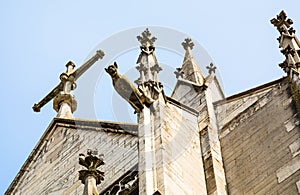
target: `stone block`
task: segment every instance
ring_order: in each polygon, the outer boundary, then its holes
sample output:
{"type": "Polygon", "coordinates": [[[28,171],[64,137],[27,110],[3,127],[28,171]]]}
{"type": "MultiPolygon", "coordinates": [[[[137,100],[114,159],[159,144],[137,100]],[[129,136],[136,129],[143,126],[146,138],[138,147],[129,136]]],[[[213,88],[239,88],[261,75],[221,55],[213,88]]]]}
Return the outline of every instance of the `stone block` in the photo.
{"type": "Polygon", "coordinates": [[[278,180],[279,183],[283,182],[283,181],[289,177],[294,173],[300,169],[300,157],[299,155],[297,156],[290,161],[285,165],[276,171],[276,173],[278,180]]]}

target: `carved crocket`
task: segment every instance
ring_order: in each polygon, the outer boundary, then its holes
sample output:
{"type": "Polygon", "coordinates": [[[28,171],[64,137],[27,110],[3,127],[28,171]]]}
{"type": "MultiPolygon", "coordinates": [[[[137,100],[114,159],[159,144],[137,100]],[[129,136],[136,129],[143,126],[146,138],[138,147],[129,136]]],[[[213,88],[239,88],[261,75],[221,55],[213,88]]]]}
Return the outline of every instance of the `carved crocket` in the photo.
{"type": "Polygon", "coordinates": [[[105,68],[106,72],[111,76],[113,85],[115,89],[121,97],[125,99],[134,108],[135,112],[136,113],[140,113],[144,107],[143,103],[144,101],[144,97],[142,93],[122,74],[118,73],[118,66],[116,62],[114,62],[114,64],[108,66],[108,68],[105,68]]]}

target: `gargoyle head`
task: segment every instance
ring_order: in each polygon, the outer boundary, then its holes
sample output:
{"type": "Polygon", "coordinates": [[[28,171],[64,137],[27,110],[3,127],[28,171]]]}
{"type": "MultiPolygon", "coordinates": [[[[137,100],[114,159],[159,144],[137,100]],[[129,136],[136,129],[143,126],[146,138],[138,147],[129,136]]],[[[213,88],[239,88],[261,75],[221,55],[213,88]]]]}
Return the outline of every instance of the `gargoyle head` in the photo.
{"type": "Polygon", "coordinates": [[[105,70],[109,75],[110,73],[111,77],[114,77],[118,72],[117,73],[118,69],[118,66],[116,62],[114,62],[114,64],[108,66],[108,68],[105,68],[105,70]]]}

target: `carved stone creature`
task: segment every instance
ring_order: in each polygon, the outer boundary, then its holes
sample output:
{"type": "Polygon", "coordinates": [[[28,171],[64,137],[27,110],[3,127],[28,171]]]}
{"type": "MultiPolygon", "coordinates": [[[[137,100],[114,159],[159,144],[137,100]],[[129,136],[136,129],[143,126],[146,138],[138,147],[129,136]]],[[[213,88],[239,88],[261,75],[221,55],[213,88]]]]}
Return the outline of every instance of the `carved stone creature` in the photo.
{"type": "Polygon", "coordinates": [[[111,76],[113,85],[115,89],[121,97],[123,97],[126,101],[130,103],[130,105],[134,108],[135,112],[136,113],[140,113],[144,107],[143,103],[145,98],[143,94],[123,75],[119,73],[118,72],[118,66],[116,62],[115,61],[113,65],[109,65],[108,68],[105,68],[106,72],[111,76]]]}

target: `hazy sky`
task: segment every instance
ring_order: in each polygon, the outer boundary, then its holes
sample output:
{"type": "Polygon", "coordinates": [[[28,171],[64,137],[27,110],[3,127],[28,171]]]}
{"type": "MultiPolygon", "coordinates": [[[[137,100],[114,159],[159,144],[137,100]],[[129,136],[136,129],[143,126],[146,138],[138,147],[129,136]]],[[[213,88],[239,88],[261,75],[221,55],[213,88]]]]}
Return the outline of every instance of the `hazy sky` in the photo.
{"type": "MultiPolygon", "coordinates": [[[[281,10],[285,10],[289,18],[293,19],[297,35],[300,30],[300,23],[299,0],[286,0],[276,1],[272,0],[230,1],[203,1],[199,0],[173,1],[166,0],[160,1],[138,1],[134,0],[122,1],[60,1],[56,0],[48,1],[16,1],[12,0],[0,2],[0,23],[1,27],[0,48],[0,57],[2,72],[0,79],[1,87],[1,108],[2,134],[0,142],[1,154],[3,159],[0,163],[0,194],[3,194],[13,179],[56,113],[52,108],[52,102],[45,106],[40,113],[34,113],[31,108],[33,104],[41,99],[54,87],[59,83],[59,74],[66,70],[64,65],[71,59],[79,66],[103,43],[112,43],[106,51],[107,57],[127,41],[120,36],[116,36],[113,42],[104,42],[116,35],[123,35],[122,32],[136,32],[132,29],[156,28],[169,29],[173,32],[180,32],[189,36],[206,50],[218,69],[226,96],[231,95],[284,76],[283,72],[277,65],[285,59],[278,49],[278,32],[270,23],[270,19],[276,16],[281,10]]],[[[112,87],[110,83],[102,85],[109,77],[101,70],[96,86],[90,93],[95,97],[93,104],[97,110],[96,119],[101,120],[117,120],[120,119],[111,113],[112,99],[112,87]]],[[[140,50],[132,48],[140,45],[136,40],[136,45],[126,48],[114,57],[122,63],[121,71],[130,72],[134,67],[140,50]]],[[[155,51],[159,61],[163,63],[170,63],[174,67],[179,67],[182,60],[181,56],[177,54],[172,57],[168,48],[155,51]]],[[[194,56],[200,59],[199,65],[203,67],[209,64],[201,64],[201,58],[205,55],[194,48],[194,56]]],[[[132,33],[133,39],[140,34],[132,33]]],[[[159,30],[155,36],[160,39],[159,30]]],[[[109,63],[116,59],[107,59],[109,63]]]]}

